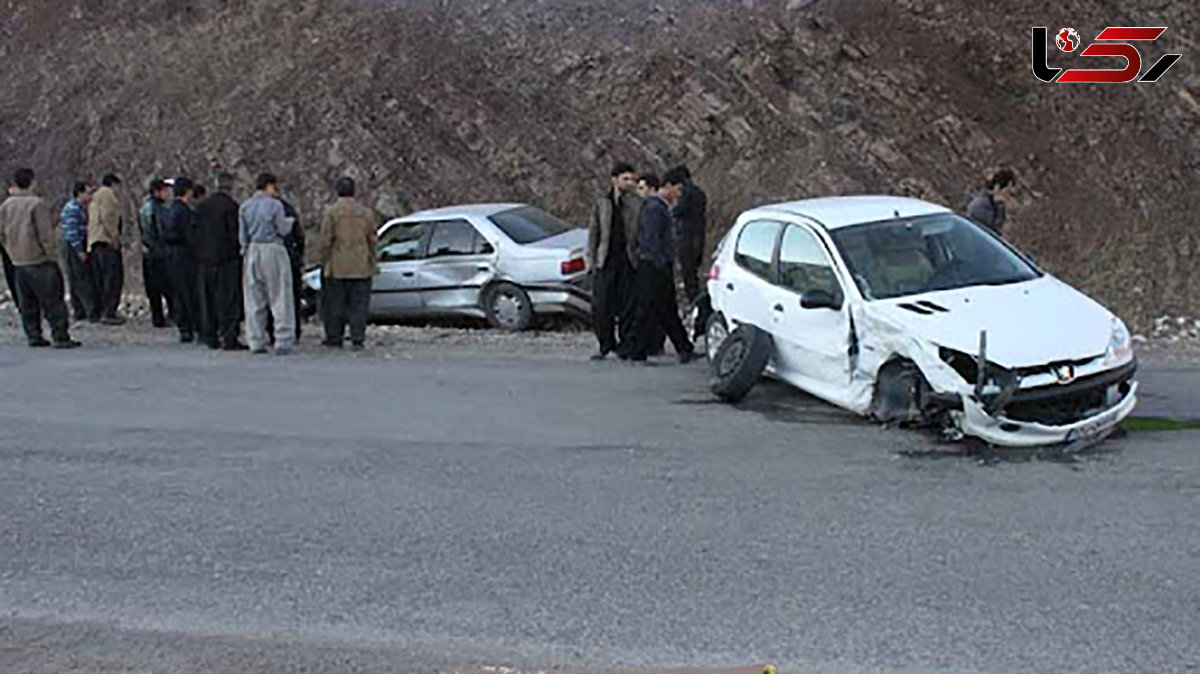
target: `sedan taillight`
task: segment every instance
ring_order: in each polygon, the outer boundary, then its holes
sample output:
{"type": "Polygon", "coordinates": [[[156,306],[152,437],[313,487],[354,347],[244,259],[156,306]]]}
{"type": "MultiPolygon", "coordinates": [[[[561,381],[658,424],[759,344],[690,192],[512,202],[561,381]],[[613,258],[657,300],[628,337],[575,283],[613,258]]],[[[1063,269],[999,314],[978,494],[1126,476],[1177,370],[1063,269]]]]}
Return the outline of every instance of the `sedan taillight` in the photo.
{"type": "Polygon", "coordinates": [[[713,263],[709,270],[707,277],[707,280],[712,281],[719,280],[720,276],[720,265],[717,263],[713,263]]]}
{"type": "Polygon", "coordinates": [[[563,276],[569,276],[586,271],[586,261],[582,258],[575,258],[561,263],[561,271],[563,276]]]}

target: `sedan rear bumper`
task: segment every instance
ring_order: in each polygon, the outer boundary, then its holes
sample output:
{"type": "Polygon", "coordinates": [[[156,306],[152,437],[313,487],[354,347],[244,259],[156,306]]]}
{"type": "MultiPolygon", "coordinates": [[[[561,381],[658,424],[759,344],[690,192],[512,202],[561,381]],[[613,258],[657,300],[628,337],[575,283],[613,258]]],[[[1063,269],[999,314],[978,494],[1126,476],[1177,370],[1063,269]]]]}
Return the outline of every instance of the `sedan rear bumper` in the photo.
{"type": "Polygon", "coordinates": [[[564,284],[560,286],[534,286],[525,288],[533,305],[534,312],[538,314],[570,314],[588,318],[591,314],[591,295],[576,287],[564,284]]]}

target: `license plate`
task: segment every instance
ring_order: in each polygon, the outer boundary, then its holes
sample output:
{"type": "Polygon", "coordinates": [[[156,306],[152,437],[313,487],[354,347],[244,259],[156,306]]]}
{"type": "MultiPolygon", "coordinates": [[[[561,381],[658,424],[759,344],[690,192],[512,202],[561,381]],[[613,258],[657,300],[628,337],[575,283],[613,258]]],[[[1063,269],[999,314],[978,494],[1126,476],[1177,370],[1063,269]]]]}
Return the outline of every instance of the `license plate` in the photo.
{"type": "Polygon", "coordinates": [[[1074,442],[1084,440],[1091,440],[1104,437],[1110,433],[1116,425],[1115,420],[1104,420],[1087,423],[1069,432],[1066,438],[1066,442],[1074,442]]]}

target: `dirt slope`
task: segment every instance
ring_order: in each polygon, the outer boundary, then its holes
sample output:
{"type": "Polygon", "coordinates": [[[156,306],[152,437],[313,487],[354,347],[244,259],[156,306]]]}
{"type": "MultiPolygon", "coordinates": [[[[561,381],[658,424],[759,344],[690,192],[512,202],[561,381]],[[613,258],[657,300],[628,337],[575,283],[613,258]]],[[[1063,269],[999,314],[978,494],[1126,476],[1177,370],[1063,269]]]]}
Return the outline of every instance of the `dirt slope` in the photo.
{"type": "MultiPolygon", "coordinates": [[[[1013,216],[1014,238],[1053,271],[1081,285],[1141,324],[1159,314],[1200,312],[1199,94],[1196,3],[1003,0],[714,1],[570,0],[357,0],[7,0],[0,7],[0,170],[28,163],[43,172],[47,190],[58,197],[72,178],[112,169],[139,180],[157,171],[203,176],[222,166],[247,179],[264,168],[279,173],[311,225],[334,177],[346,171],[364,181],[381,211],[394,212],[397,192],[409,192],[416,207],[472,200],[532,200],[581,223],[609,163],[620,157],[652,169],[687,160],[710,195],[715,230],[727,225],[739,209],[764,201],[836,193],[880,192],[914,194],[962,208],[967,191],[996,165],[1012,165],[1027,188],[1013,216]],[[1030,72],[1030,26],[1074,26],[1087,41],[1106,25],[1166,25],[1166,37],[1142,50],[1149,61],[1169,49],[1185,56],[1157,85],[1042,85],[1030,72]]],[[[1052,50],[1051,58],[1067,66],[1071,57],[1052,50]]]]}

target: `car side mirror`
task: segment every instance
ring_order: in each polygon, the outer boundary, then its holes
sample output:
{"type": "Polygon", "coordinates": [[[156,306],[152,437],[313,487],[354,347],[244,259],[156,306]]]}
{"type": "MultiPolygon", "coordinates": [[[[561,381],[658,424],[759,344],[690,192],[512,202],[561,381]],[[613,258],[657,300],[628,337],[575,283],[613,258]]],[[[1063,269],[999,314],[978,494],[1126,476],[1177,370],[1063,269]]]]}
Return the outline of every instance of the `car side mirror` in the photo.
{"type": "Polygon", "coordinates": [[[479,254],[486,255],[490,255],[495,252],[495,248],[490,243],[484,242],[480,247],[479,254]]]}
{"type": "Polygon", "coordinates": [[[842,299],[833,295],[826,291],[822,290],[811,290],[803,294],[801,301],[801,307],[805,309],[823,309],[840,310],[842,307],[842,299]]]}

